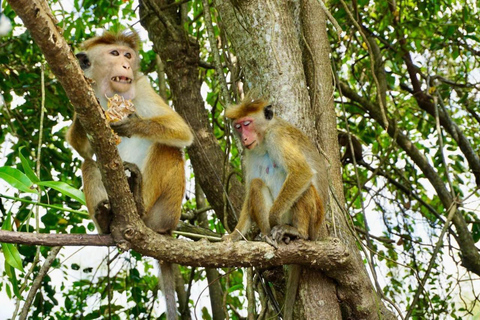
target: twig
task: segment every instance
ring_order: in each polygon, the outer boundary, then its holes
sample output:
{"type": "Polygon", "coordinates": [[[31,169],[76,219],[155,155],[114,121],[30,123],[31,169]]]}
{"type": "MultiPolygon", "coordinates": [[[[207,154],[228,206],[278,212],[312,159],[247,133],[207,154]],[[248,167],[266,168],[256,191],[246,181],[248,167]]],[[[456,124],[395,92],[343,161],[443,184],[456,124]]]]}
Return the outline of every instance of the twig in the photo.
{"type": "Polygon", "coordinates": [[[342,29],[334,17],[333,17],[328,9],[322,0],[317,0],[326,15],[328,19],[333,25],[336,31],[339,41],[341,38],[341,34],[343,31],[342,29]]]}
{"type": "Polygon", "coordinates": [[[217,237],[204,235],[186,232],[178,231],[173,231],[173,234],[181,235],[192,239],[205,239],[216,242],[219,241],[221,241],[221,237],[219,236],[217,237]]]}
{"type": "Polygon", "coordinates": [[[375,73],[374,64],[375,58],[370,44],[360,25],[357,22],[353,16],[350,10],[346,4],[343,0],[339,2],[341,2],[344,7],[346,12],[350,19],[361,35],[368,49],[368,51],[371,61],[370,65],[371,67],[372,76],[374,80],[377,90],[378,99],[378,103],[380,108],[382,119],[385,129],[387,132],[389,124],[387,119],[385,107],[382,100],[382,96],[380,90],[381,90],[379,82],[377,77],[375,73]]]}
{"type": "Polygon", "coordinates": [[[204,18],[211,50],[213,54],[215,71],[219,82],[223,98],[226,104],[228,105],[232,104],[232,100],[229,93],[226,80],[222,68],[222,64],[218,48],[216,44],[215,36],[213,28],[212,15],[211,17],[210,6],[208,0],[202,0],[204,11],[204,18]]]}
{"type": "Polygon", "coordinates": [[[63,211],[77,214],[81,215],[85,218],[89,218],[89,216],[87,212],[83,211],[75,210],[58,206],[54,205],[47,204],[29,200],[23,198],[13,197],[1,194],[0,193],[0,198],[3,198],[11,200],[18,201],[25,203],[32,204],[43,207],[48,208],[56,209],[60,211],[63,211]]]}
{"type": "Polygon", "coordinates": [[[419,283],[419,286],[417,290],[410,306],[405,317],[405,320],[408,320],[412,313],[418,301],[421,292],[425,289],[425,285],[429,277],[434,264],[441,247],[442,247],[443,241],[444,236],[455,213],[457,209],[457,205],[454,201],[449,210],[447,219],[445,223],[439,236],[439,238],[431,257],[428,267],[423,277],[419,283]]]}
{"type": "Polygon", "coordinates": [[[28,312],[35,296],[42,283],[42,281],[45,276],[50,268],[56,257],[62,247],[58,245],[57,247],[53,247],[44,263],[41,268],[37,276],[33,282],[32,287],[29,292],[24,304],[21,312],[19,316],[19,320],[23,320],[27,318],[28,312]]]}

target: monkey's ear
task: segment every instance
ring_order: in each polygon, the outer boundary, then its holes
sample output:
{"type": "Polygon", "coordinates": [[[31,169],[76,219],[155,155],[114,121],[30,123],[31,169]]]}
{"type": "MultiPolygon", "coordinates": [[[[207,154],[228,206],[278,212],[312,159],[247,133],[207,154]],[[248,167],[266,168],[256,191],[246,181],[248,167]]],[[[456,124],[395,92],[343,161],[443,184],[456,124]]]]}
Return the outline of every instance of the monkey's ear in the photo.
{"type": "Polygon", "coordinates": [[[84,70],[88,69],[91,65],[91,62],[90,62],[88,57],[86,53],[84,52],[79,52],[81,53],[77,53],[76,56],[79,62],[81,69],[84,70]]]}
{"type": "Polygon", "coordinates": [[[268,106],[264,107],[264,115],[267,120],[271,120],[273,118],[273,114],[272,105],[266,105],[268,106]]]}

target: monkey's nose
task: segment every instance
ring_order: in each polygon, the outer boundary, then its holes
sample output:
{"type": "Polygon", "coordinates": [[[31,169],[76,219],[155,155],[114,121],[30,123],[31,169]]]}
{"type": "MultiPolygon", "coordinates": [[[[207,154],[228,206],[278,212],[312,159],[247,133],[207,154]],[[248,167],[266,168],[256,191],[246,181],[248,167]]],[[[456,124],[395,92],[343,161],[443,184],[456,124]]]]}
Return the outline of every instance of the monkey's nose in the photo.
{"type": "Polygon", "coordinates": [[[128,70],[129,68],[130,70],[130,66],[126,64],[125,65],[124,63],[123,68],[128,70]]]}

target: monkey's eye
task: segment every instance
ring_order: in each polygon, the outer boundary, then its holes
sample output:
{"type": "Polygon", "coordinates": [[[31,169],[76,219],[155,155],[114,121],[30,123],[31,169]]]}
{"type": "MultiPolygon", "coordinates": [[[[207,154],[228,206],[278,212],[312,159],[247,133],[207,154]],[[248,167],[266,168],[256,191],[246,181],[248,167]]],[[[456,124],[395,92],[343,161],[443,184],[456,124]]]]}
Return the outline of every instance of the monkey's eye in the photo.
{"type": "Polygon", "coordinates": [[[236,124],[234,125],[235,129],[240,130],[241,128],[241,124],[236,124]]]}
{"type": "Polygon", "coordinates": [[[247,121],[243,122],[244,127],[245,126],[248,126],[251,122],[252,121],[247,121]]]}
{"type": "Polygon", "coordinates": [[[127,54],[126,52],[124,56],[128,59],[131,59],[132,56],[131,53],[127,52],[127,54]]]}
{"type": "Polygon", "coordinates": [[[119,52],[116,50],[114,50],[109,53],[112,54],[114,56],[119,56],[119,52]]]}

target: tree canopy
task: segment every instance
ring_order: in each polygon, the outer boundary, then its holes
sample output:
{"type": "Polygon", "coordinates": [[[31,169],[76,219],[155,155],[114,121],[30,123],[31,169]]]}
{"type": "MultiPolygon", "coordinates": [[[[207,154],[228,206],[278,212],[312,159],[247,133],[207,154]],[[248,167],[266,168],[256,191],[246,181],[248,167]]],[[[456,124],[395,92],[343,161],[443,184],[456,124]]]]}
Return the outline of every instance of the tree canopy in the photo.
{"type": "MultiPolygon", "coordinates": [[[[168,0],[32,1],[32,6],[42,3],[39,12],[52,12],[53,25],[66,42],[63,53],[76,52],[82,42],[105,29],[131,28],[141,32],[141,69],[161,95],[185,118],[195,133],[195,143],[186,150],[189,173],[182,220],[174,237],[191,239],[197,242],[182,242],[157,236],[140,226],[132,242],[123,246],[118,236],[82,236],[97,233],[85,209],[80,172],[81,159],[67,144],[64,137],[78,102],[85,103],[85,93],[74,99],[70,93],[81,88],[79,75],[66,86],[52,57],[47,28],[34,30],[12,10],[22,1],[12,0],[1,3],[0,23],[5,16],[12,22],[12,30],[0,37],[0,215],[2,251],[5,262],[0,279],[2,316],[26,318],[160,318],[164,308],[158,298],[158,281],[153,257],[168,257],[180,264],[177,291],[181,318],[201,317],[208,319],[274,318],[283,298],[283,274],[278,266],[294,262],[312,265],[312,273],[304,272],[299,294],[302,307],[326,298],[312,284],[317,282],[335,293],[333,305],[343,300],[348,309],[362,308],[369,291],[396,317],[422,319],[479,319],[480,258],[479,247],[480,125],[480,70],[479,7],[475,1],[318,1],[168,0]],[[298,241],[276,250],[263,243],[240,243],[232,249],[214,241],[234,227],[243,198],[241,153],[222,114],[226,106],[241,100],[242,90],[255,92],[275,102],[277,114],[304,130],[328,159],[332,198],[327,225],[330,239],[316,243],[298,241]],[[5,231],[32,233],[31,241],[22,236],[15,238],[5,231]],[[64,245],[88,245],[81,250],[65,249],[64,245]],[[40,240],[33,234],[50,234],[40,240]],[[117,248],[94,248],[116,244],[117,248]],[[81,236],[75,240],[62,235],[81,236]]],[[[370,319],[391,317],[380,306],[378,310],[343,310],[343,315],[363,315],[370,319]]],[[[309,316],[297,306],[297,317],[309,316]]]]}

